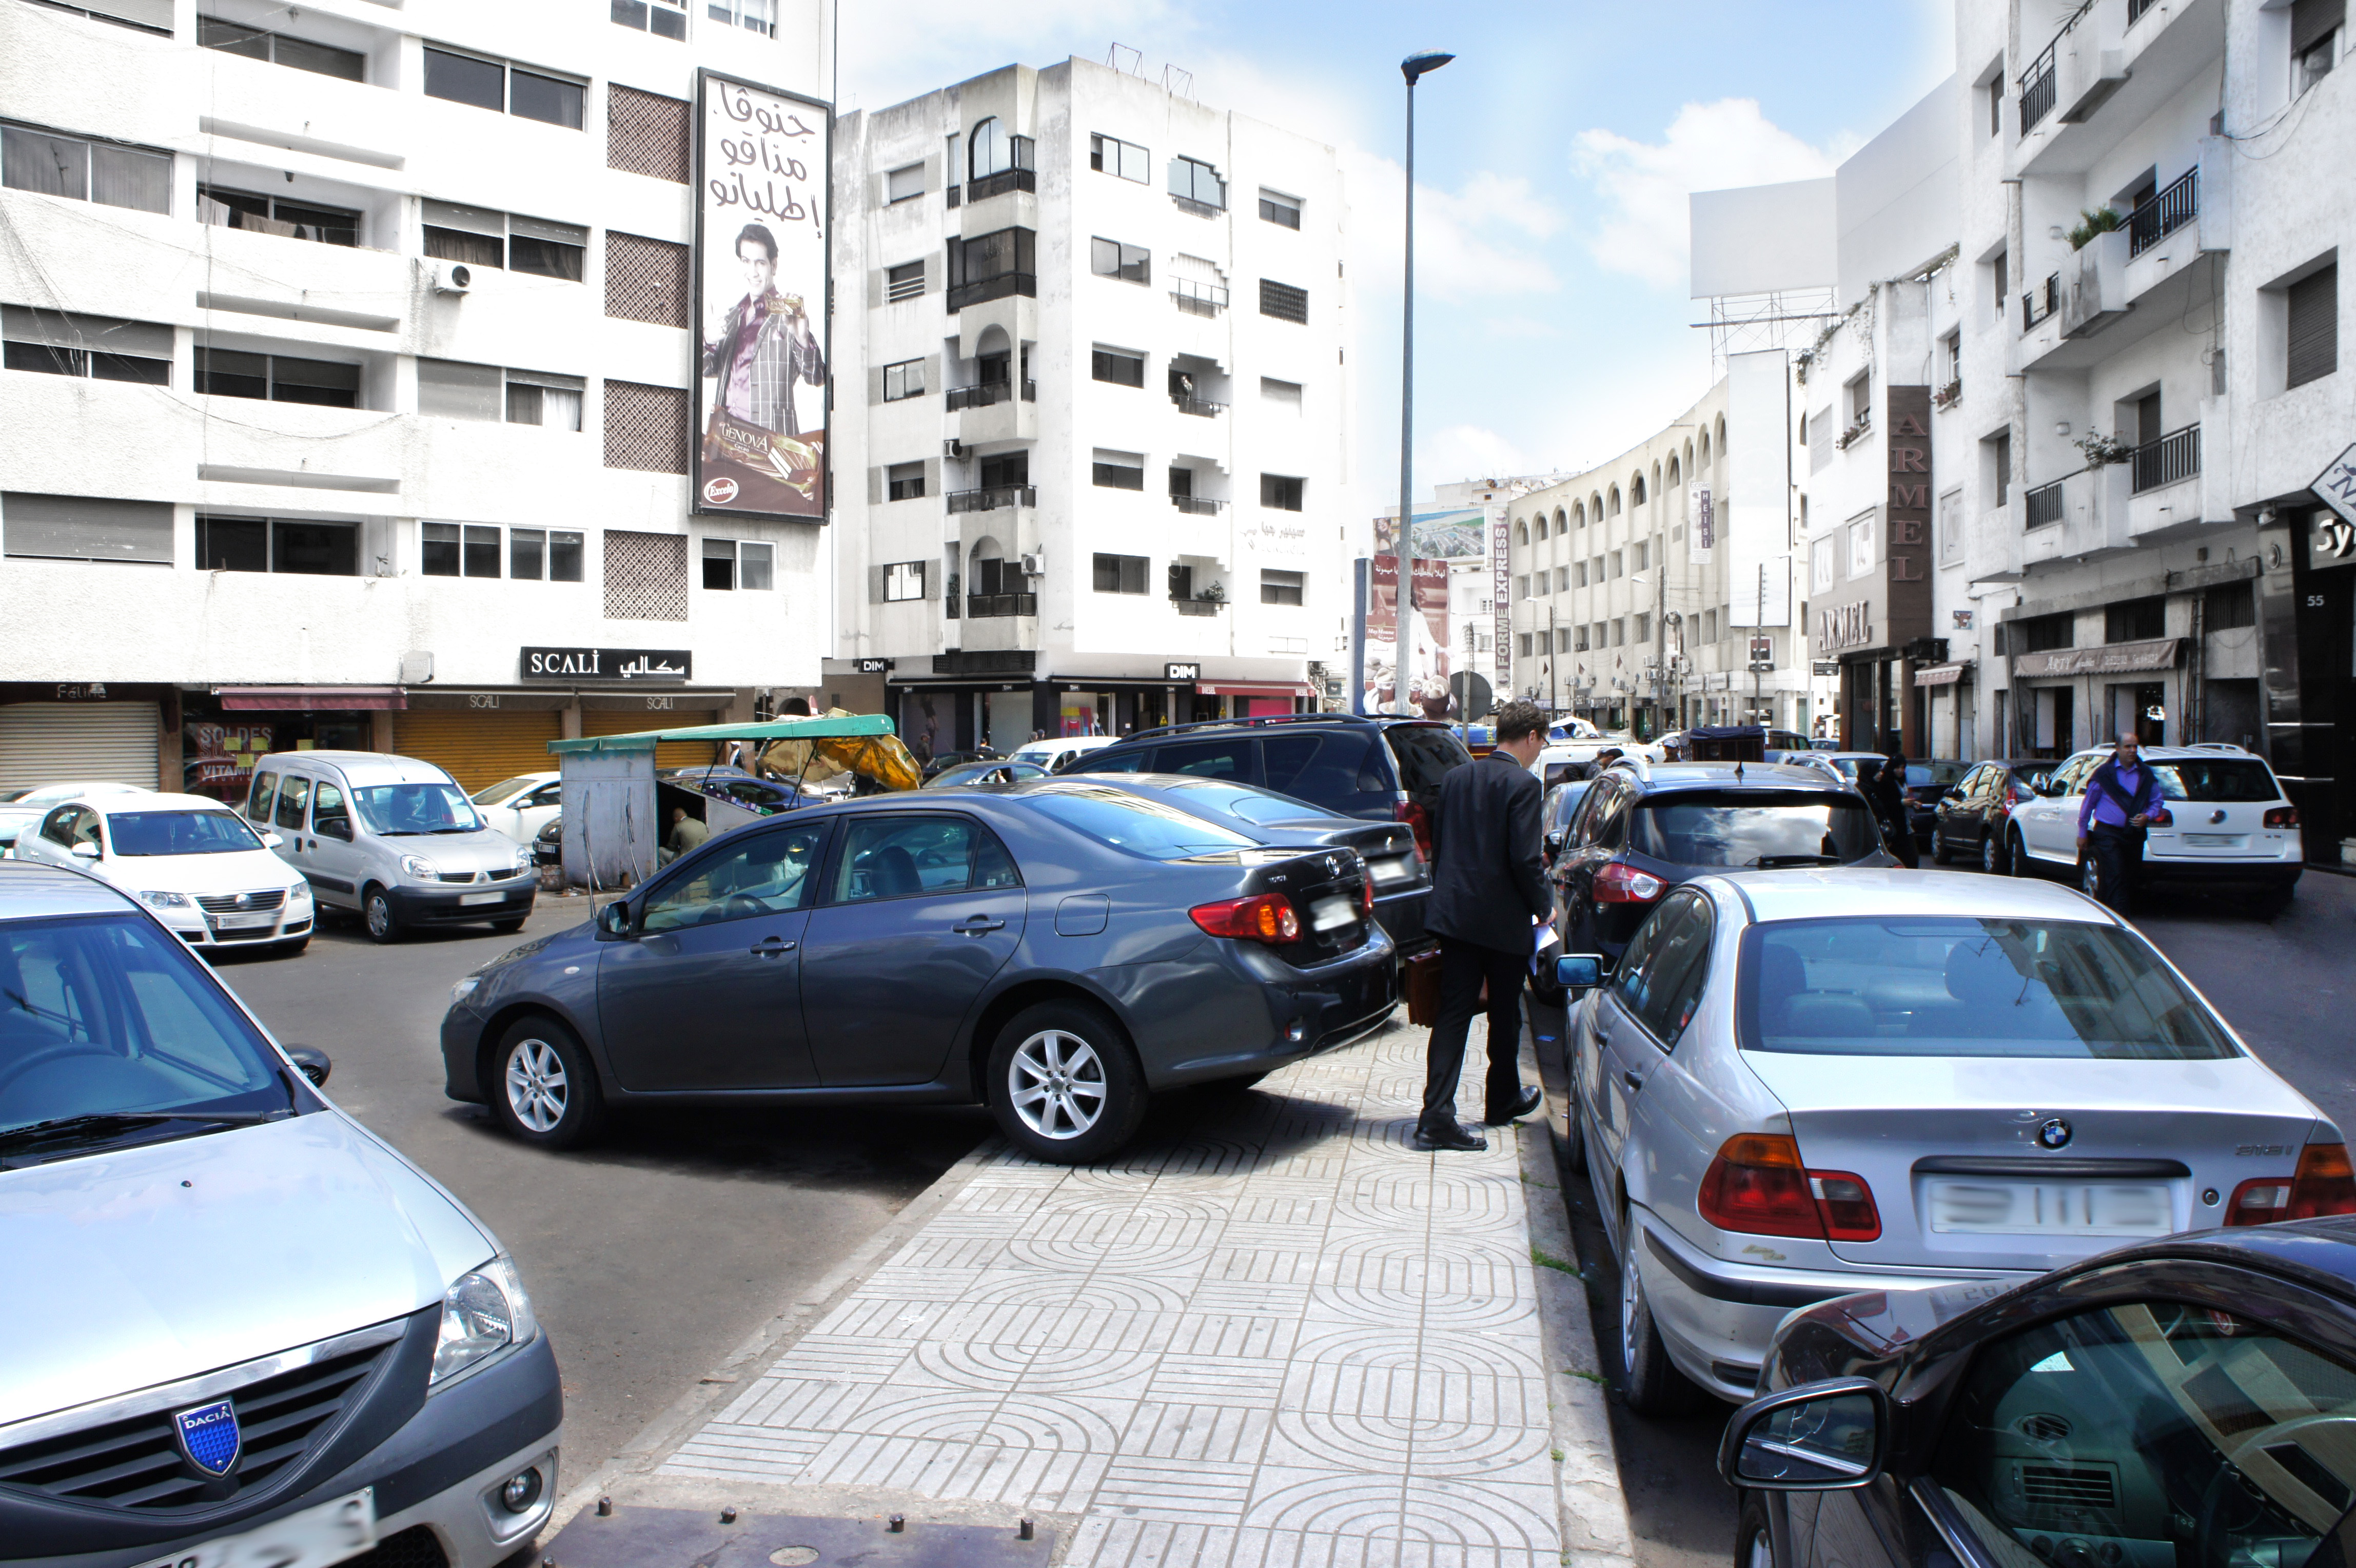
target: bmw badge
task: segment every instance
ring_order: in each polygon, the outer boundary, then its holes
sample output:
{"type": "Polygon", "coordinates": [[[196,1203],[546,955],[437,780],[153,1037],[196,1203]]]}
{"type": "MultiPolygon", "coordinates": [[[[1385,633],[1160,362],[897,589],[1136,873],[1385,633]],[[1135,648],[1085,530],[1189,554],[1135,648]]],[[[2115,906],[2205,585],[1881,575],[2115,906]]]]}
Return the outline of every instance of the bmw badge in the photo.
{"type": "Polygon", "coordinates": [[[2041,1147],[2050,1150],[2059,1150],[2067,1146],[2073,1136],[2072,1125],[2065,1119],[2055,1117],[2044,1122],[2038,1129],[2037,1141],[2041,1147]]]}

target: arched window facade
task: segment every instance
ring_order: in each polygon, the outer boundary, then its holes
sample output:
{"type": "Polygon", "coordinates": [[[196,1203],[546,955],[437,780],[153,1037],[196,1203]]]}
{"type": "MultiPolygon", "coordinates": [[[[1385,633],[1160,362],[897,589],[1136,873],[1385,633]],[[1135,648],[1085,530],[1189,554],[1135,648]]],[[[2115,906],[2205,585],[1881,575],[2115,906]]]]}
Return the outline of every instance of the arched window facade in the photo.
{"type": "Polygon", "coordinates": [[[1709,433],[1706,430],[1701,437],[1700,453],[1700,463],[1702,467],[1706,469],[1711,466],[1711,442],[1709,433]]]}
{"type": "Polygon", "coordinates": [[[1584,527],[1587,521],[1587,510],[1584,502],[1574,505],[1572,516],[1574,527],[1584,527]]]}
{"type": "Polygon", "coordinates": [[[1588,514],[1590,521],[1600,524],[1606,515],[1603,499],[1600,493],[1590,493],[1588,514]]]}
{"type": "Polygon", "coordinates": [[[1641,505],[1645,502],[1646,493],[1644,478],[1641,471],[1631,476],[1629,499],[1631,505],[1641,505]]]}
{"type": "Polygon", "coordinates": [[[1607,502],[1607,516],[1616,516],[1621,513],[1622,493],[1619,487],[1615,485],[1610,490],[1607,502]]]}
{"type": "Polygon", "coordinates": [[[1547,536],[1547,522],[1545,515],[1542,511],[1533,519],[1533,539],[1543,542],[1547,536]]]}
{"type": "Polygon", "coordinates": [[[994,116],[981,121],[974,126],[969,136],[969,180],[977,180],[1002,172],[1012,166],[1011,141],[1002,123],[994,116]]]}
{"type": "Polygon", "coordinates": [[[1668,460],[1666,478],[1668,485],[1673,489],[1682,483],[1682,471],[1678,459],[1675,455],[1668,460]]]}
{"type": "Polygon", "coordinates": [[[1716,428],[1719,454],[1722,458],[1727,449],[1727,434],[1725,419],[1722,413],[1717,418],[1716,428]]]}
{"type": "Polygon", "coordinates": [[[1555,531],[1559,535],[1566,531],[1568,525],[1565,510],[1558,505],[1555,510],[1554,517],[1555,531]]]}
{"type": "Polygon", "coordinates": [[[1515,542],[1517,546],[1527,546],[1531,542],[1527,521],[1524,519],[1515,523],[1515,542]]]}

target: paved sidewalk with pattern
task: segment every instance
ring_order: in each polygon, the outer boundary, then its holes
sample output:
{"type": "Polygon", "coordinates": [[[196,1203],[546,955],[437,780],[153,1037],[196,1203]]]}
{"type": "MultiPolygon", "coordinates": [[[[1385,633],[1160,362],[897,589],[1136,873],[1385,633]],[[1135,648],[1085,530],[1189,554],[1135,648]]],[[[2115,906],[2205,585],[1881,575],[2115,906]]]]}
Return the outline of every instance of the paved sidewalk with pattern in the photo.
{"type": "MultiPolygon", "coordinates": [[[[1409,1146],[1422,1080],[1425,1032],[1396,1025],[1365,1042],[1290,1068],[1109,1166],[1075,1169],[1039,1165],[1001,1149],[904,1246],[661,1465],[661,1476],[889,1490],[1077,1517],[1066,1568],[1552,1568],[1565,1561],[1565,1511],[1582,1507],[1550,1431],[1547,1370],[1515,1134],[1492,1130],[1487,1154],[1429,1155],[1409,1146]]],[[[1573,1543],[1625,1528],[1584,1529],[1572,1519],[1573,1543]]],[[[1477,1117],[1477,1067],[1462,1106],[1477,1117]]]]}

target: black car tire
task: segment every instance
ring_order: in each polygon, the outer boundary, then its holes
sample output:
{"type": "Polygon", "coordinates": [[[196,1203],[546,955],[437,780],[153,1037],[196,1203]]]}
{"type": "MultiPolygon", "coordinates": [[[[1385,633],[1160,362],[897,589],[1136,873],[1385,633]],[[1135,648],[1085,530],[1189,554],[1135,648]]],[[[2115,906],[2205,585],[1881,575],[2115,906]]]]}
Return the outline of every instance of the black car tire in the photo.
{"type": "Polygon", "coordinates": [[[1739,1517],[1731,1568],[1779,1568],[1779,1560],[1770,1517],[1766,1494],[1753,1491],[1747,1494],[1739,1517]]]}
{"type": "Polygon", "coordinates": [[[1223,1095],[1240,1093],[1254,1088],[1275,1069],[1271,1069],[1214,1080],[1200,1086],[1203,1091],[1223,1095]]]}
{"type": "Polygon", "coordinates": [[[2013,877],[2029,878],[2039,875],[2036,865],[2027,852],[2021,836],[2017,829],[2008,830],[2005,842],[2005,861],[2007,873],[2013,877]]]}
{"type": "Polygon", "coordinates": [[[1952,856],[1946,835],[1943,828],[1934,827],[1932,835],[1932,856],[1934,865],[1946,866],[1952,863],[1952,856]]]}
{"type": "Polygon", "coordinates": [[[544,1014],[519,1018],[503,1033],[492,1058],[485,1091],[498,1121],[507,1133],[527,1143],[552,1149],[577,1147],[594,1135],[604,1120],[605,1105],[594,1066],[578,1037],[565,1025],[544,1014]]]}
{"type": "Polygon", "coordinates": [[[2287,910],[2295,899],[2295,885],[2265,889],[2252,896],[2249,901],[2250,909],[2256,918],[2270,921],[2287,910]]]}
{"type": "Polygon", "coordinates": [[[1978,848],[1979,865],[1984,874],[1994,875],[2009,875],[2010,864],[2005,842],[1994,832],[1986,832],[1981,836],[1978,848]]]}
{"type": "Polygon", "coordinates": [[[490,929],[496,933],[503,935],[511,935],[522,929],[526,922],[524,918],[519,918],[490,922],[490,929]]]}
{"type": "Polygon", "coordinates": [[[282,958],[292,958],[302,954],[306,949],[311,940],[311,933],[306,931],[302,936],[275,944],[273,955],[282,958]]]}
{"type": "Polygon", "coordinates": [[[1661,1417],[1687,1414],[1698,1407],[1703,1391],[1676,1368],[1669,1357],[1645,1299],[1636,1253],[1641,1239],[1633,1213],[1623,1208],[1621,1228],[1622,1239],[1619,1340],[1622,1394],[1629,1410],[1639,1415],[1661,1417]]]}
{"type": "Polygon", "coordinates": [[[1094,1004],[1075,999],[1036,1003],[1003,1025],[990,1054],[986,1082],[989,1107],[1007,1140],[1033,1158],[1059,1164],[1082,1164],[1106,1157],[1127,1144],[1143,1118],[1149,1098],[1141,1070],[1128,1040],[1110,1015],[1094,1004]],[[1044,1082],[1050,1091],[1048,1104],[1017,1103],[1017,1095],[1035,1091],[1044,1082]]]}
{"type": "Polygon", "coordinates": [[[386,889],[372,884],[363,889],[361,913],[363,926],[371,940],[380,944],[390,944],[399,940],[407,933],[386,889]]]}

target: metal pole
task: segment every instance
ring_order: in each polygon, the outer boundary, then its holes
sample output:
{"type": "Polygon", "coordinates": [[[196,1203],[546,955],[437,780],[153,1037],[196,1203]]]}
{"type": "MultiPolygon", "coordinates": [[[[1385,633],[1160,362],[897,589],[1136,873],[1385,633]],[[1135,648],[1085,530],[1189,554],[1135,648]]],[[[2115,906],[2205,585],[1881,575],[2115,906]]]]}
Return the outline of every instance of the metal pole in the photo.
{"type": "Polygon", "coordinates": [[[1548,707],[1549,718],[1558,710],[1558,652],[1556,646],[1558,639],[1556,631],[1558,609],[1551,602],[1548,607],[1549,619],[1547,660],[1549,672],[1548,707]]]}
{"type": "Polygon", "coordinates": [[[1402,363],[1402,424],[1399,494],[1398,621],[1394,682],[1396,711],[1403,715],[1413,713],[1408,687],[1413,646],[1408,627],[1409,615],[1420,615],[1414,585],[1414,543],[1411,503],[1413,376],[1415,74],[1407,74],[1402,363]]]}
{"type": "Polygon", "coordinates": [[[1349,712],[1363,716],[1366,710],[1365,690],[1365,649],[1369,609],[1371,561],[1365,557],[1357,557],[1353,564],[1354,611],[1350,634],[1350,683],[1349,712]]]}

